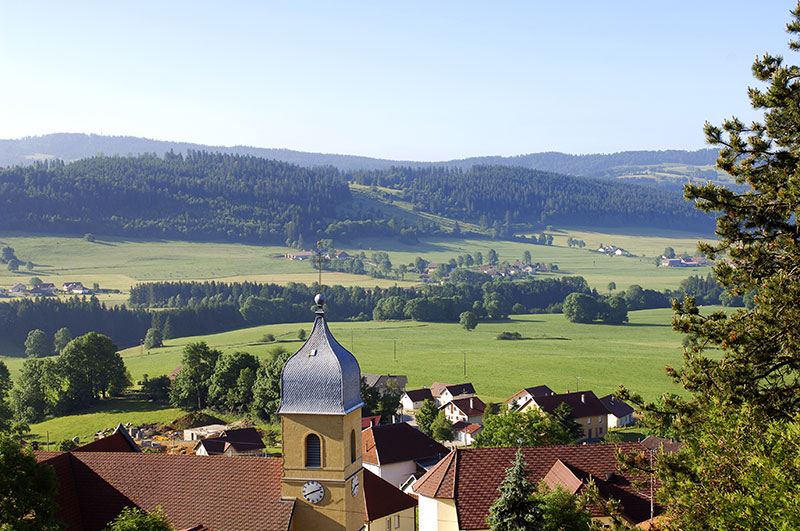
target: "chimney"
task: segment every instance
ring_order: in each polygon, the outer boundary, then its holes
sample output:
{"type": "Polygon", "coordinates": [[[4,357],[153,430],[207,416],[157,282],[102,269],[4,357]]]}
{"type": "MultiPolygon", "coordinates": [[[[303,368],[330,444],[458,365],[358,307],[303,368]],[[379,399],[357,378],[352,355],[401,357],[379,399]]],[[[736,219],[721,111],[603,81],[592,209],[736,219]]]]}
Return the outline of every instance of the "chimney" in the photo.
{"type": "Polygon", "coordinates": [[[585,403],[585,394],[581,394],[581,402],[584,403],[585,403]]]}
{"type": "Polygon", "coordinates": [[[473,399],[471,396],[470,399],[469,405],[470,409],[474,409],[473,403],[473,399]]]}

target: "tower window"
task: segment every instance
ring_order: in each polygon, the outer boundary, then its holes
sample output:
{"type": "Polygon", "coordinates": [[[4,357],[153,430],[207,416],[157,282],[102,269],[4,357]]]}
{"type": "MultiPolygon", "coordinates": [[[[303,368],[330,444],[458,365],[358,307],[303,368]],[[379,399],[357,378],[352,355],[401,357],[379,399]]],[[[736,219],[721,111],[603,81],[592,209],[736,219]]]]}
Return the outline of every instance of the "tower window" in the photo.
{"type": "Polygon", "coordinates": [[[319,437],[314,434],[309,434],[306,439],[306,467],[312,467],[316,468],[321,467],[321,442],[319,437]]]}
{"type": "Polygon", "coordinates": [[[351,461],[351,463],[356,461],[356,437],[355,430],[351,430],[350,439],[351,461]]]}

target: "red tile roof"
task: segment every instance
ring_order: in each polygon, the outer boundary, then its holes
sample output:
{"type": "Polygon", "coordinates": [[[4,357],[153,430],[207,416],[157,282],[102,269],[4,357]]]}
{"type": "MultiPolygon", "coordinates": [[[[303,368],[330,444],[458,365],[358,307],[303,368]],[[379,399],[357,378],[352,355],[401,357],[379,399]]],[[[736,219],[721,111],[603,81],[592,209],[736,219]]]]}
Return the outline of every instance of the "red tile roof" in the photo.
{"type": "Polygon", "coordinates": [[[111,435],[86,444],[77,448],[72,451],[79,452],[141,452],[141,449],[129,435],[124,427],[118,426],[115,432],[111,435]]]}
{"type": "Polygon", "coordinates": [[[453,427],[454,431],[459,432],[463,432],[469,434],[473,434],[483,428],[483,426],[479,424],[464,422],[466,421],[459,421],[455,423],[454,422],[453,427]]]}
{"type": "Polygon", "coordinates": [[[370,464],[381,465],[446,455],[450,452],[446,447],[406,423],[398,423],[371,427],[362,431],[362,447],[363,461],[370,464]]]}
{"type": "Polygon", "coordinates": [[[363,430],[371,426],[375,426],[379,425],[380,421],[380,415],[375,415],[371,416],[362,417],[361,422],[361,429],[363,430]]]}
{"type": "MultiPolygon", "coordinates": [[[[582,483],[592,476],[602,497],[614,497],[622,502],[625,514],[634,524],[650,517],[650,502],[646,492],[637,490],[632,484],[635,476],[617,473],[616,449],[620,447],[624,451],[645,451],[640,443],[623,443],[618,445],[607,444],[572,446],[528,447],[522,449],[531,481],[537,482],[549,476],[551,481],[562,481],[566,488],[583,488],[575,482],[582,483]]],[[[455,499],[460,530],[485,529],[489,508],[498,496],[498,489],[516,454],[517,448],[477,448],[455,450],[414,484],[414,491],[423,496],[455,499]]],[[[601,516],[599,508],[593,507],[593,516],[601,516]]],[[[660,512],[660,507],[656,504],[656,512],[660,512]]]]}
{"type": "Polygon", "coordinates": [[[134,505],[149,511],[161,506],[171,522],[179,529],[195,526],[200,522],[215,531],[239,531],[246,529],[285,531],[290,523],[294,502],[281,500],[281,485],[282,463],[280,458],[250,458],[222,459],[207,456],[128,453],[109,453],[77,452],[73,453],[39,452],[36,459],[54,465],[59,479],[60,488],[57,500],[61,508],[58,517],[68,523],[68,530],[100,531],[126,506],[134,505]]]}
{"type": "Polygon", "coordinates": [[[363,490],[364,494],[365,516],[365,521],[370,522],[386,516],[390,515],[417,505],[416,499],[404,493],[393,485],[364,468],[363,479],[364,477],[364,485],[363,490]]]}

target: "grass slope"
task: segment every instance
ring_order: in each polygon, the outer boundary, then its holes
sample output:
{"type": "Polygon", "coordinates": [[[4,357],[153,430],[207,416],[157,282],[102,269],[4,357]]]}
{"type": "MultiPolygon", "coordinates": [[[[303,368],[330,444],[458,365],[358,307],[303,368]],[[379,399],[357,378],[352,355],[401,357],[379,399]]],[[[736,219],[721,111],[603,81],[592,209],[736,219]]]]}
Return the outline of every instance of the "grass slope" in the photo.
{"type": "MultiPolygon", "coordinates": [[[[576,375],[579,389],[592,389],[599,395],[614,392],[621,383],[650,398],[679,389],[664,375],[664,366],[680,364],[682,354],[681,336],[670,328],[671,309],[630,312],[631,324],[619,326],[571,324],[561,315],[520,315],[505,321],[481,322],[475,330],[467,332],[457,324],[404,321],[370,322],[332,322],[328,325],[341,344],[357,356],[363,372],[405,374],[409,377],[409,388],[417,388],[438,381],[453,383],[472,381],[483,399],[491,401],[503,400],[523,387],[545,384],[557,391],[576,390],[576,375]],[[502,331],[518,332],[526,339],[517,341],[501,341],[494,338],[502,331]],[[465,352],[467,368],[466,377],[463,370],[465,352]]],[[[273,333],[280,341],[277,345],[294,352],[302,343],[295,339],[299,327],[310,331],[311,323],[293,323],[258,327],[219,334],[169,340],[164,347],[147,352],[136,346],[123,352],[124,360],[135,380],[167,373],[179,365],[183,346],[194,341],[203,341],[225,352],[246,351],[263,358],[277,344],[259,344],[258,340],[266,333],[273,333]]]]}

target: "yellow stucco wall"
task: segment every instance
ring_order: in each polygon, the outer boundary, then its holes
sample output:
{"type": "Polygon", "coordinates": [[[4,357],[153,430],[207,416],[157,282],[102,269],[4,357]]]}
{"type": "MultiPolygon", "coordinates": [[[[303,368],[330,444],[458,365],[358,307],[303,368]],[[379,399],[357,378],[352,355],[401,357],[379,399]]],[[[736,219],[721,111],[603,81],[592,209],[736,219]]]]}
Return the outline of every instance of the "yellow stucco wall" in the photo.
{"type": "Polygon", "coordinates": [[[423,496],[419,496],[419,531],[459,531],[458,524],[457,512],[454,499],[434,498],[430,498],[423,496]]]}
{"type": "Polygon", "coordinates": [[[391,531],[416,531],[416,517],[415,508],[413,507],[376,520],[371,522],[367,523],[367,531],[385,531],[388,529],[391,531]],[[390,528],[387,527],[387,518],[389,521],[390,528]],[[397,518],[399,515],[399,526],[397,526],[398,521],[397,518]]]}
{"type": "Polygon", "coordinates": [[[281,415],[283,460],[282,494],[283,498],[296,498],[296,504],[293,519],[293,528],[299,530],[325,529],[354,531],[362,528],[364,524],[363,478],[361,454],[361,413],[359,409],[347,415],[281,415]],[[320,438],[321,448],[321,467],[306,467],[306,436],[314,434],[320,438]],[[302,497],[302,488],[307,480],[318,480],[325,488],[324,498],[318,503],[312,505],[302,497]],[[360,484],[357,495],[353,497],[351,488],[353,477],[357,477],[360,484]],[[354,433],[355,460],[351,462],[351,432],[354,433]]]}

